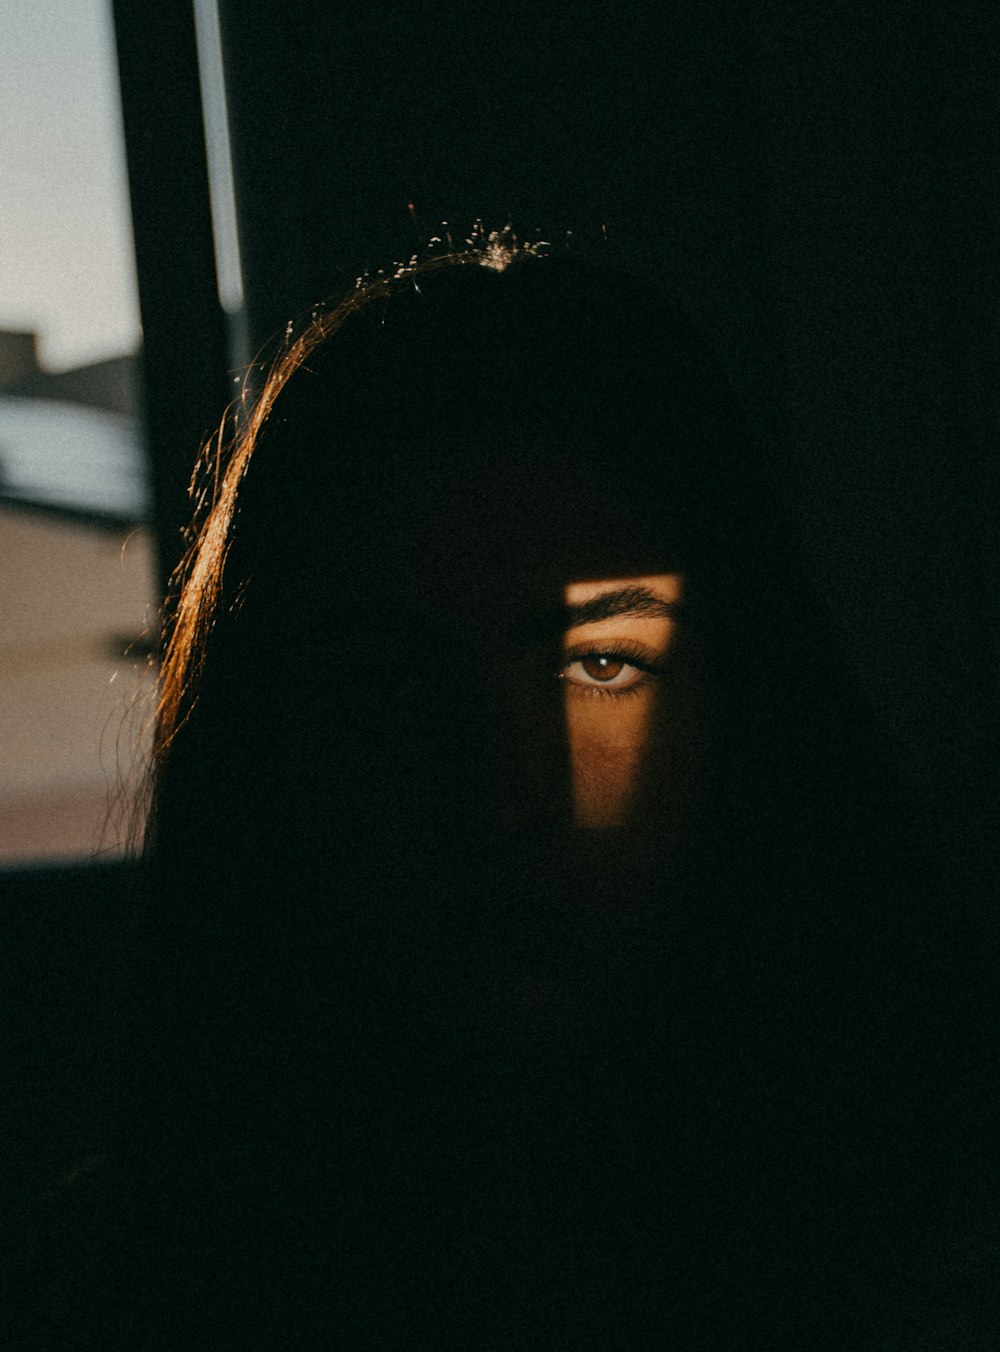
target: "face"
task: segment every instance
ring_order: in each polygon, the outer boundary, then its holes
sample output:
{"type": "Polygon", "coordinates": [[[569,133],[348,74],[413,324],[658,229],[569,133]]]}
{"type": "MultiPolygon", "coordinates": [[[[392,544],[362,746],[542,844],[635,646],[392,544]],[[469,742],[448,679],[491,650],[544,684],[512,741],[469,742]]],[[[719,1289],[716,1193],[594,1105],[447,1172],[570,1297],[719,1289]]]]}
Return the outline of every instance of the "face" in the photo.
{"type": "MultiPolygon", "coordinates": [[[[419,690],[439,718],[466,706],[469,683],[485,721],[495,786],[494,824],[502,837],[546,839],[561,859],[577,856],[634,859],[654,843],[661,863],[683,840],[696,816],[704,766],[705,684],[703,659],[685,618],[686,577],[671,564],[659,537],[660,523],[637,495],[586,459],[543,448],[517,456],[487,448],[428,467],[399,466],[387,473],[377,537],[368,532],[356,544],[355,563],[385,596],[385,612],[405,613],[409,633],[422,639],[403,643],[429,677],[419,690]],[[468,688],[458,698],[458,671],[468,688]]],[[[440,747],[432,741],[419,749],[424,761],[433,761],[440,747]]]]}

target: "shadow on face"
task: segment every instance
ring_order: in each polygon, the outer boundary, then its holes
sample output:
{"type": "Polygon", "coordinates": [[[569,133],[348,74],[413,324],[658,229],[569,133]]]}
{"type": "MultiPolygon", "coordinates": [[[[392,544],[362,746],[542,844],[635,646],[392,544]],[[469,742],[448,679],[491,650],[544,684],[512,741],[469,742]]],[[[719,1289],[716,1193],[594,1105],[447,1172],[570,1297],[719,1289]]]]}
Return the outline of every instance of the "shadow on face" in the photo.
{"type": "Polygon", "coordinates": [[[391,666],[377,775],[391,781],[399,818],[410,811],[440,835],[477,800],[480,826],[492,840],[504,866],[530,842],[531,859],[548,873],[569,870],[575,858],[599,873],[655,856],[659,867],[680,850],[697,816],[704,774],[706,724],[704,659],[686,616],[687,579],[670,558],[659,523],[643,502],[642,489],[601,471],[591,455],[577,457],[550,447],[496,452],[483,445],[470,454],[387,469],[380,482],[377,520],[371,513],[349,541],[350,566],[372,615],[366,663],[391,666]]]}

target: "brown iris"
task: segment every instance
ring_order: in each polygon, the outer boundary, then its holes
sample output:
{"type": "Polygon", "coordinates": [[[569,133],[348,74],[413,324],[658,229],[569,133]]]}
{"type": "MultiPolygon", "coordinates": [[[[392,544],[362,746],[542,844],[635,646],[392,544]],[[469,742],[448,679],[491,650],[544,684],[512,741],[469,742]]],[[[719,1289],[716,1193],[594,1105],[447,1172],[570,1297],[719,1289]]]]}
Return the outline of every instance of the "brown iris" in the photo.
{"type": "Polygon", "coordinates": [[[612,656],[595,654],[581,659],[582,668],[590,678],[597,681],[608,682],[615,679],[621,672],[625,664],[612,656]]]}

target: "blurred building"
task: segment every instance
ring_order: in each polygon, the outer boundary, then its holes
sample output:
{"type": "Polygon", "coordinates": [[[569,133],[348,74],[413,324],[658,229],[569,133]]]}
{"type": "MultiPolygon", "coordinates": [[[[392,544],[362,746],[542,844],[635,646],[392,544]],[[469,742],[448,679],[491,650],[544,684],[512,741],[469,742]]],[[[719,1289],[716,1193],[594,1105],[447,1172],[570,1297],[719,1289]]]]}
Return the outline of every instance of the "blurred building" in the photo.
{"type": "Polygon", "coordinates": [[[147,657],[155,621],[154,568],[149,530],[150,496],[138,415],[136,358],[125,356],[58,373],[40,370],[34,333],[0,331],[0,862],[81,858],[120,852],[126,843],[127,795],[146,753],[153,681],[147,657]]]}

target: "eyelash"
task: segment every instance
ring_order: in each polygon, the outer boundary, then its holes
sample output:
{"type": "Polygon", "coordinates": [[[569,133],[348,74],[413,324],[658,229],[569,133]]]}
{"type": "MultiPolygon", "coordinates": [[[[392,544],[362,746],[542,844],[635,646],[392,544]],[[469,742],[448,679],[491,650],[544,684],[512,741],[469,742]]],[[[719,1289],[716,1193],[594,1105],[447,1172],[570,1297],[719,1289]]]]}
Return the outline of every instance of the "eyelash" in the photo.
{"type": "Polygon", "coordinates": [[[635,667],[643,673],[645,678],[625,687],[614,687],[596,683],[592,685],[575,682],[567,682],[575,693],[590,697],[619,699],[637,696],[646,686],[650,680],[661,677],[664,673],[663,668],[652,661],[646,650],[624,643],[619,643],[612,647],[589,645],[579,645],[563,654],[563,662],[558,674],[560,679],[565,679],[565,670],[574,662],[593,657],[603,657],[635,667]]]}

